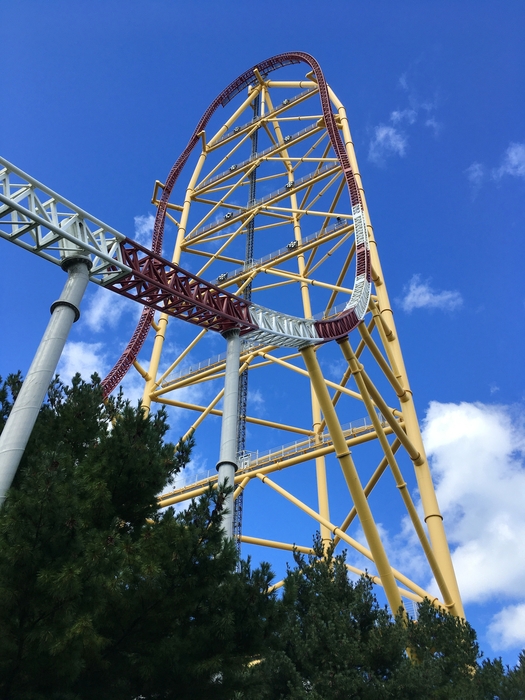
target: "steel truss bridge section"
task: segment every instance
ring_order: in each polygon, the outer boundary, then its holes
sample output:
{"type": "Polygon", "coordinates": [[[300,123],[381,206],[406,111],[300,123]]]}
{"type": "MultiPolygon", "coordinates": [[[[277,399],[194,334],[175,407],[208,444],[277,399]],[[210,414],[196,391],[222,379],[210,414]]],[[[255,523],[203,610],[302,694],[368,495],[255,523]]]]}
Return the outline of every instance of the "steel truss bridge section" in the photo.
{"type": "Polygon", "coordinates": [[[131,268],[125,264],[121,246],[126,239],[124,235],[101,221],[33,178],[0,156],[0,237],[5,239],[60,266],[66,258],[76,254],[88,257],[91,263],[90,274],[91,281],[104,285],[123,275],[131,273],[131,268]]]}
{"type": "Polygon", "coordinates": [[[232,327],[240,327],[245,333],[257,328],[250,320],[247,304],[233,295],[195,276],[147,249],[89,214],[0,157],[0,236],[60,266],[65,259],[75,254],[88,258],[91,264],[90,280],[122,295],[140,302],[151,309],[167,313],[208,329],[223,332],[232,327]]]}

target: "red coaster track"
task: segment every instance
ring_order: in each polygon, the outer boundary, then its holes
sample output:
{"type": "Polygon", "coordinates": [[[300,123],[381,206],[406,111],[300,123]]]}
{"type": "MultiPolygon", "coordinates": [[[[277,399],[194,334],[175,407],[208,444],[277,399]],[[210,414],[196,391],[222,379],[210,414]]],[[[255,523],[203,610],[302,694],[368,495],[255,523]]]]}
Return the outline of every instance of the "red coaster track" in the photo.
{"type": "MultiPolygon", "coordinates": [[[[241,332],[247,332],[256,328],[249,318],[249,305],[242,299],[191,275],[175,265],[168,266],[161,256],[166,212],[173,188],[193,149],[200,140],[200,135],[219,106],[223,106],[253,82],[255,68],[262,76],[290,64],[305,63],[312,69],[318,88],[325,125],[332,146],[342,168],[352,206],[361,205],[360,192],[343,142],[332,111],[328,87],[319,63],[309,54],[302,52],[287,52],[262,61],[243,73],[225,88],[210,105],[198,123],[186,147],[173,166],[166,181],[158,207],[153,232],[151,252],[127,238],[121,245],[126,263],[133,270],[108,287],[125,296],[138,299],[146,304],[136,329],[124,352],[103,382],[106,395],[110,394],[119,384],[137,357],[147,337],[155,310],[160,310],[194,323],[222,332],[234,326],[241,328],[241,332]]],[[[361,320],[353,307],[334,318],[316,322],[315,327],[320,339],[330,340],[345,337],[361,320]]],[[[368,247],[358,244],[356,252],[357,273],[364,274],[370,282],[370,264],[368,247]]]]}

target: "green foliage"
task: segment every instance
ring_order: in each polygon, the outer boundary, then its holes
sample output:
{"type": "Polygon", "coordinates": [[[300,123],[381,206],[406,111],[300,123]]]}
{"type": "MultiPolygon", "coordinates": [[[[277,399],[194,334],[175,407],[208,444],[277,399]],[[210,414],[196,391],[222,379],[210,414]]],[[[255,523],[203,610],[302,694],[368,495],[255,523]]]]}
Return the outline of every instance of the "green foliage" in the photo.
{"type": "MultiPolygon", "coordinates": [[[[224,541],[220,527],[226,489],[209,493],[180,513],[156,511],[156,496],[189,461],[192,442],[175,446],[164,442],[168,427],[164,411],[148,416],[119,397],[104,402],[98,377],[88,384],[76,376],[70,389],[55,381],[41,411],[16,479],[0,512],[0,700],[144,700],[155,699],[334,700],[354,698],[366,700],[525,700],[525,655],[514,670],[504,668],[500,660],[481,660],[474,630],[469,625],[433,607],[428,600],[420,605],[417,623],[400,616],[395,620],[376,601],[369,578],[351,582],[343,556],[325,555],[320,540],[314,542],[314,557],[295,556],[296,566],[288,571],[281,598],[267,593],[272,576],[267,564],[253,571],[248,562],[237,562],[234,543],[224,541]]],[[[0,429],[4,424],[21,383],[21,374],[10,376],[0,387],[0,429]]]]}
{"type": "Polygon", "coordinates": [[[477,663],[480,656],[474,630],[466,623],[436,609],[428,600],[420,604],[417,622],[400,615],[394,621],[387,611],[379,606],[373,594],[371,581],[365,577],[353,582],[349,580],[344,556],[334,556],[332,550],[324,557],[320,539],[314,542],[315,555],[307,558],[295,554],[296,567],[288,572],[280,605],[278,632],[271,637],[269,649],[261,663],[250,668],[255,690],[246,693],[243,698],[310,700],[340,700],[351,698],[366,700],[396,699],[401,700],[512,700],[525,697],[523,666],[507,673],[500,661],[477,663]]]}
{"type": "MultiPolygon", "coordinates": [[[[140,408],[134,408],[119,397],[104,403],[98,377],[89,385],[76,376],[70,389],[57,382],[49,389],[48,400],[41,411],[15,481],[0,515],[0,699],[26,700],[84,698],[230,698],[253,654],[260,653],[274,601],[267,593],[271,573],[266,565],[254,571],[245,562],[238,573],[234,545],[224,542],[221,531],[223,492],[209,493],[179,515],[170,509],[159,515],[155,497],[189,460],[192,443],[178,448],[162,441],[168,429],[164,411],[146,417],[140,408]]],[[[20,375],[8,378],[0,390],[3,423],[20,382],[20,375]]]]}
{"type": "Polygon", "coordinates": [[[334,557],[330,551],[327,558],[322,558],[322,546],[319,540],[314,543],[317,554],[308,559],[296,554],[296,568],[288,572],[281,607],[282,620],[271,651],[254,672],[262,677],[263,698],[310,698],[314,700],[356,697],[382,698],[381,690],[404,658],[404,633],[401,625],[392,623],[386,610],[380,609],[373,595],[370,581],[364,577],[354,584],[350,581],[343,557],[334,557]]]}

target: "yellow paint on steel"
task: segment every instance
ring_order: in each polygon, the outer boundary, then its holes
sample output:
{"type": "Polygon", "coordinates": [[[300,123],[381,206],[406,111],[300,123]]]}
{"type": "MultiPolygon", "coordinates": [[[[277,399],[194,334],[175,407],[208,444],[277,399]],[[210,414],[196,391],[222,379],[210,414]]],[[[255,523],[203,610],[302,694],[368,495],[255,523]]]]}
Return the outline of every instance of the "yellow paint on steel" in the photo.
{"type": "MultiPolygon", "coordinates": [[[[309,275],[313,274],[316,270],[329,260],[340,247],[345,244],[353,233],[353,230],[340,238],[325,255],[314,265],[313,264],[314,256],[320,246],[315,247],[310,256],[305,270],[309,275]]],[[[344,277],[344,275],[340,273],[339,277],[341,281],[335,282],[334,289],[337,287],[341,288],[341,282],[344,277]]],[[[349,256],[352,257],[355,251],[355,242],[353,242],[351,246],[349,256]]],[[[333,291],[333,294],[338,292],[333,291]]]]}
{"type": "MultiPolygon", "coordinates": [[[[347,366],[339,383],[340,386],[345,387],[351,376],[351,369],[347,366]]],[[[342,395],[342,392],[336,390],[332,398],[332,403],[335,408],[338,402],[342,395]]],[[[361,340],[356,350],[356,356],[359,358],[362,352],[366,346],[365,345],[364,341],[361,340]]],[[[369,331],[374,327],[374,319],[372,318],[369,325],[369,331]]],[[[325,424],[324,418],[321,424],[321,429],[324,430],[325,424]]]]}
{"type": "MultiPolygon", "coordinates": [[[[276,364],[277,364],[293,371],[303,376],[308,377],[310,376],[308,371],[298,367],[290,363],[284,361],[279,358],[272,356],[265,352],[259,351],[258,354],[262,357],[269,359],[276,364]]],[[[324,379],[326,385],[359,400],[362,400],[360,394],[354,391],[348,389],[334,382],[324,379]]]]}
{"type": "MultiPolygon", "coordinates": [[[[351,572],[359,576],[364,576],[371,580],[374,584],[378,585],[383,586],[381,579],[377,576],[370,575],[368,572],[359,569],[349,564],[346,564],[346,568],[351,572]]],[[[408,590],[398,587],[399,592],[402,597],[406,598],[418,603],[422,602],[423,598],[419,595],[408,590]]]]}
{"type": "Polygon", "coordinates": [[[193,435],[199,426],[205,419],[213,410],[216,405],[222,398],[224,394],[224,388],[222,388],[201,414],[191,426],[183,438],[184,441],[188,439],[193,435]]]}
{"type": "Polygon", "coordinates": [[[453,614],[457,614],[457,610],[439,566],[426,535],[422,524],[392,450],[383,430],[369,394],[364,379],[362,367],[354,356],[348,339],[340,343],[343,355],[350,365],[355,381],[359,388],[368,412],[389,465],[413,526],[442,595],[445,605],[453,614]]]}
{"type": "Polygon", "coordinates": [[[336,455],[339,461],[366,538],[371,551],[373,555],[373,559],[383,583],[386,595],[393,613],[397,614],[402,603],[392,571],[375,522],[346,442],[315,353],[313,347],[309,346],[301,350],[308,371],[336,451],[336,455]]]}
{"type": "MultiPolygon", "coordinates": [[[[460,594],[444,529],[442,516],[438,504],[422,440],[416,413],[411,394],[408,400],[401,405],[407,436],[420,455],[422,464],[415,466],[415,472],[426,521],[433,550],[452,596],[459,616],[464,617],[460,594]]],[[[330,89],[330,97],[337,110],[350,163],[361,195],[363,208],[366,217],[370,246],[371,264],[379,280],[384,280],[373,229],[370,218],[345,109],[334,93],[330,89]]],[[[384,317],[386,334],[388,339],[387,345],[395,360],[401,383],[407,392],[411,391],[395,327],[394,318],[385,284],[376,284],[376,291],[380,317],[384,317]]]]}
{"type": "Polygon", "coordinates": [[[292,81],[279,81],[270,79],[266,81],[266,88],[285,88],[308,89],[316,88],[318,87],[316,82],[310,80],[292,81]]]}
{"type": "Polygon", "coordinates": [[[148,373],[146,371],[140,364],[136,359],[133,363],[134,368],[135,368],[140,375],[147,381],[150,377],[148,373]]]}
{"type": "MultiPolygon", "coordinates": [[[[308,215],[313,216],[335,218],[337,217],[342,218],[352,218],[352,214],[347,212],[345,213],[339,213],[307,209],[296,207],[298,208],[290,207],[277,207],[279,206],[265,204],[265,209],[267,208],[273,211],[299,214],[302,216],[308,215]]],[[[312,179],[312,185],[320,179],[324,179],[327,174],[333,174],[332,170],[328,171],[320,172],[319,175],[312,179]]],[[[301,188],[296,187],[296,191],[301,188]]]]}
{"type": "MultiPolygon", "coordinates": [[[[417,467],[424,463],[421,454],[402,428],[391,410],[384,401],[381,395],[374,385],[365,371],[362,365],[360,365],[361,369],[360,372],[367,390],[376,406],[377,406],[407,451],[411,459],[417,467]]],[[[406,396],[409,396],[408,391],[406,396]]]]}
{"type": "MultiPolygon", "coordinates": [[[[311,430],[258,418],[247,416],[245,421],[256,424],[287,431],[294,433],[308,435],[313,435],[313,431],[311,430]]],[[[163,397],[159,397],[155,399],[159,403],[201,412],[205,411],[207,407],[187,402],[179,401],[172,399],[167,399],[163,397]]],[[[222,410],[216,409],[212,409],[209,414],[213,415],[222,416],[222,410]]]]}
{"type": "Polygon", "coordinates": [[[217,477],[215,477],[215,481],[210,480],[203,486],[194,489],[189,492],[166,498],[160,497],[157,502],[159,508],[163,508],[197,498],[207,492],[211,486],[211,488],[217,488],[217,477]]]}
{"type": "Polygon", "coordinates": [[[155,383],[155,388],[159,386],[164,380],[180,363],[187,355],[198,343],[206,334],[208,331],[208,329],[204,328],[198,334],[190,343],[179,355],[176,359],[168,368],[159,378],[155,383]]]}
{"type": "Polygon", "coordinates": [[[341,287],[328,283],[304,277],[295,273],[276,269],[268,265],[264,265],[259,268],[259,272],[263,272],[267,274],[278,276],[298,282],[299,282],[302,288],[309,286],[315,286],[343,293],[350,296],[352,292],[352,288],[341,287]]]}
{"type": "Polygon", "coordinates": [[[249,544],[262,546],[289,551],[297,551],[305,554],[314,555],[315,553],[312,547],[308,547],[299,545],[286,543],[260,538],[241,535],[239,538],[241,542],[249,544]]]}
{"type": "MultiPolygon", "coordinates": [[[[191,247],[191,252],[193,254],[204,257],[209,258],[213,257],[220,261],[227,262],[239,265],[244,265],[244,260],[237,258],[226,256],[221,255],[217,255],[208,251],[198,249],[194,247],[191,247]]],[[[190,248],[188,245],[186,248],[188,251],[190,248]]]]}
{"type": "Polygon", "coordinates": [[[358,329],[365,343],[385,375],[391,384],[401,401],[405,401],[409,400],[409,396],[394,373],[377,346],[364,323],[358,325],[358,329]]]}
{"type": "Polygon", "coordinates": [[[249,221],[246,221],[233,233],[229,236],[226,240],[219,248],[206,262],[196,273],[198,277],[202,277],[205,271],[217,260],[219,255],[230,245],[237,236],[244,232],[245,226],[249,221]]]}
{"type": "MultiPolygon", "coordinates": [[[[330,521],[330,515],[328,489],[325,459],[324,456],[320,456],[315,459],[316,476],[318,499],[318,504],[319,512],[323,518],[330,521]]],[[[314,441],[317,445],[321,442],[320,430],[321,422],[321,409],[316,394],[311,386],[312,417],[313,415],[313,429],[315,434],[314,441]]],[[[320,534],[324,549],[326,552],[331,543],[331,532],[325,525],[320,524],[320,534]]]]}
{"type": "Polygon", "coordinates": [[[162,313],[159,318],[158,323],[158,329],[155,335],[152,354],[150,360],[148,372],[148,379],[146,382],[142,402],[143,409],[146,415],[149,413],[151,402],[151,394],[157,374],[163,345],[165,338],[166,327],[168,323],[168,314],[162,313]]]}
{"type": "Polygon", "coordinates": [[[283,587],[285,582],[284,579],[277,582],[277,583],[270,586],[269,586],[268,590],[268,594],[270,594],[282,587],[283,587]]]}
{"type": "MultiPolygon", "coordinates": [[[[189,385],[193,385],[207,381],[216,379],[224,375],[225,363],[225,358],[223,357],[205,366],[192,371],[191,369],[183,376],[166,384],[161,388],[152,393],[152,397],[156,398],[172,391],[189,385]]],[[[247,368],[256,355],[250,347],[242,352],[240,358],[244,368],[242,371],[247,368]]],[[[180,355],[175,364],[175,367],[182,358],[180,355]]],[[[195,345],[199,337],[193,341],[195,345]]],[[[183,353],[184,357],[188,349],[186,349],[183,353]]],[[[272,348],[275,346],[266,346],[266,348],[272,348]]]]}
{"type": "MultiPolygon", "coordinates": [[[[259,479],[320,523],[325,524],[331,531],[335,535],[337,535],[354,549],[378,566],[372,552],[360,543],[343,532],[336,526],[323,518],[315,511],[264,475],[258,474],[259,479]]],[[[396,613],[402,605],[399,590],[395,581],[396,579],[405,586],[419,595],[433,600],[435,598],[430,595],[419,586],[406,577],[405,575],[393,568],[388,564],[386,568],[386,576],[381,576],[382,580],[388,600],[392,597],[394,604],[399,603],[395,608],[396,613]],[[388,588],[384,585],[386,577],[388,588]]]]}
{"type": "MultiPolygon", "coordinates": [[[[377,484],[388,465],[387,457],[383,457],[369,480],[364,488],[364,492],[367,498],[377,484]]],[[[354,505],[339,528],[345,533],[357,515],[357,511],[354,505]]],[[[391,450],[395,454],[401,443],[396,437],[391,446],[391,450]]],[[[335,546],[339,542],[339,538],[335,536],[334,541],[335,546]]]]}
{"type": "MultiPolygon", "coordinates": [[[[266,466],[262,466],[256,461],[254,465],[238,470],[234,481],[237,485],[247,476],[254,478],[259,474],[268,474],[298,465],[315,458],[333,453],[335,449],[331,442],[322,447],[305,450],[296,456],[278,460],[277,456],[281,451],[274,453],[273,461],[266,466]]],[[[217,480],[217,474],[208,479],[164,494],[158,497],[159,507],[163,507],[176,504],[197,497],[206,491],[210,484],[214,485],[217,480]]],[[[346,439],[346,443],[349,448],[378,439],[374,429],[369,432],[346,439]]],[[[388,426],[385,430],[386,434],[391,434],[391,430],[388,426]]]]}
{"type": "Polygon", "coordinates": [[[246,476],[241,482],[235,490],[233,496],[234,500],[243,492],[246,486],[249,482],[251,480],[249,476],[246,476]]]}

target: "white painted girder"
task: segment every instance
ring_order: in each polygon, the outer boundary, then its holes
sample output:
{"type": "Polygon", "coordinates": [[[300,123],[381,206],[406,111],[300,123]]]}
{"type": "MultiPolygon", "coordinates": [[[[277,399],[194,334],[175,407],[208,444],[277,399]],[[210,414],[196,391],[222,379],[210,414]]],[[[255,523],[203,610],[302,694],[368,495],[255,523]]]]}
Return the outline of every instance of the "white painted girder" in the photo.
{"type": "Polygon", "coordinates": [[[64,258],[77,253],[89,257],[91,263],[90,280],[105,285],[131,269],[123,263],[120,244],[126,237],[122,234],[58,194],[0,156],[0,236],[60,266],[64,258]]]}

